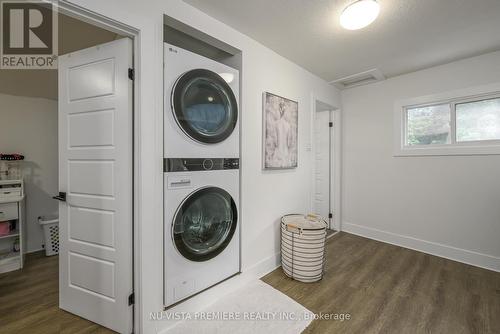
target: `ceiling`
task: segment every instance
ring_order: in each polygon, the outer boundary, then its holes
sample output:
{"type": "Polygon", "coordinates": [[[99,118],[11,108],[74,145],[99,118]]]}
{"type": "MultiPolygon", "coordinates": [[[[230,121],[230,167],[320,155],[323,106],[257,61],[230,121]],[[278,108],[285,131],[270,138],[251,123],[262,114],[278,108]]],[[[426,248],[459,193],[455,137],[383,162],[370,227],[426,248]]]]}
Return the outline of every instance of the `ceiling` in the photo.
{"type": "Polygon", "coordinates": [[[352,0],[183,0],[211,16],[229,25],[254,39],[327,81],[331,81],[376,68],[380,70],[385,77],[390,77],[480,54],[500,50],[500,0],[378,0],[381,7],[380,15],[374,23],[363,29],[355,31],[349,31],[342,28],[339,23],[339,17],[342,11],[352,0]]]}
{"type": "MultiPolygon", "coordinates": [[[[47,98],[57,100],[58,95],[57,70],[8,70],[2,69],[0,72],[0,93],[4,94],[22,96],[47,98]]],[[[75,51],[114,40],[123,37],[114,33],[61,14],[59,14],[58,23],[58,29],[59,55],[66,54],[75,51]]]]}

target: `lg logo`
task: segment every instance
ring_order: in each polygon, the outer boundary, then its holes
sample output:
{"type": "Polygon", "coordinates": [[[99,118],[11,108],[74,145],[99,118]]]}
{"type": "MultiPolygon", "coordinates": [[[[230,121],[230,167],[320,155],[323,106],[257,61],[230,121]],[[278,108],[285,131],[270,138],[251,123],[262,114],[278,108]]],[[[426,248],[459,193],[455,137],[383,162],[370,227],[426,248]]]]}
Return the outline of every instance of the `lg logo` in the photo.
{"type": "Polygon", "coordinates": [[[57,15],[51,2],[39,1],[4,1],[1,3],[2,35],[2,68],[28,68],[32,69],[37,68],[55,68],[54,62],[57,54],[57,15]]]}

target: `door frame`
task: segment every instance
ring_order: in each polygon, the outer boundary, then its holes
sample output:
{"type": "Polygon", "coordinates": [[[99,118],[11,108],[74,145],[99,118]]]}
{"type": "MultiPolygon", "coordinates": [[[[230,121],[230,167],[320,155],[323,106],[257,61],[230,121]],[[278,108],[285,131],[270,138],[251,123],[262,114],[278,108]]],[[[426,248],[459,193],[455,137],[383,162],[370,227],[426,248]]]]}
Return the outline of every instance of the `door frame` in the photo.
{"type": "Polygon", "coordinates": [[[132,98],[133,136],[132,150],[133,160],[132,200],[133,204],[132,211],[133,239],[132,243],[133,253],[132,261],[133,275],[133,288],[135,297],[135,301],[132,309],[133,315],[133,328],[135,333],[139,333],[141,323],[139,306],[141,298],[141,278],[138,270],[140,262],[140,233],[139,229],[140,207],[140,189],[138,182],[141,178],[140,158],[141,154],[140,145],[141,132],[140,121],[140,96],[139,92],[140,82],[140,63],[139,59],[140,51],[140,30],[121,22],[109,18],[71,3],[66,0],[59,0],[56,4],[56,8],[58,12],[76,19],[99,27],[127,37],[131,39],[133,44],[132,51],[134,74],[132,98]]]}
{"type": "Polygon", "coordinates": [[[329,177],[330,181],[329,188],[329,202],[330,210],[333,214],[333,218],[329,220],[329,227],[338,231],[342,231],[341,196],[341,187],[342,159],[341,151],[342,147],[341,142],[342,117],[340,108],[339,108],[312,95],[311,104],[312,109],[311,118],[311,134],[310,138],[311,144],[311,158],[312,162],[311,177],[310,209],[312,213],[314,206],[315,184],[315,154],[316,150],[314,138],[315,124],[317,112],[322,112],[317,109],[318,103],[324,106],[328,106],[328,109],[330,122],[333,122],[333,137],[330,129],[330,148],[333,152],[330,151],[329,157],[330,173],[329,177]]]}

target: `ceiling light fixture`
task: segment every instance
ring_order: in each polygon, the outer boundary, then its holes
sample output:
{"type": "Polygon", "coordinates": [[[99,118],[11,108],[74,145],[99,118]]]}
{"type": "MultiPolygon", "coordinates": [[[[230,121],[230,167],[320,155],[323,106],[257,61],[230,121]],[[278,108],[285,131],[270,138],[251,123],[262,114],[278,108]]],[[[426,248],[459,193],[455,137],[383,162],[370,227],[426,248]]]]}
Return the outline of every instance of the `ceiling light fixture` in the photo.
{"type": "Polygon", "coordinates": [[[376,0],[358,0],[345,8],[340,17],[340,23],[345,29],[352,30],[362,29],[372,23],[376,19],[378,15],[380,10],[380,6],[376,0]]]}

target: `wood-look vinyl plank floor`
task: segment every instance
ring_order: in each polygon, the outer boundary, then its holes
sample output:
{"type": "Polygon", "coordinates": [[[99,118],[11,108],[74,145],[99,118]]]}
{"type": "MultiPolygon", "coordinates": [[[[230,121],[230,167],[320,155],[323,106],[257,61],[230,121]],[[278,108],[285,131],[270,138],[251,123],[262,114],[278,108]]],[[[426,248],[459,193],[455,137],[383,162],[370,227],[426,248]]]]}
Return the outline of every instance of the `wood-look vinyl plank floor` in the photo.
{"type": "Polygon", "coordinates": [[[327,258],[324,278],[318,283],[302,283],[286,277],[280,267],[261,279],[287,295],[315,313],[350,313],[351,320],[314,320],[304,332],[308,334],[317,333],[385,333],[403,334],[418,333],[500,333],[500,273],[472,266],[392,245],[341,232],[327,239],[327,258]]]}
{"type": "MultiPolygon", "coordinates": [[[[500,333],[500,273],[498,273],[341,232],[327,239],[327,259],[324,278],[321,282],[307,284],[288,279],[279,268],[262,279],[315,313],[350,313],[351,320],[316,320],[305,330],[305,334],[322,333],[500,333]]],[[[55,333],[68,334],[114,333],[96,324],[66,312],[58,308],[58,257],[45,257],[41,253],[28,255],[24,270],[0,275],[0,334],[51,334],[55,333]]]]}
{"type": "Polygon", "coordinates": [[[89,321],[59,309],[58,276],[58,256],[45,257],[43,252],[27,254],[24,269],[8,273],[0,274],[0,334],[7,334],[106,334],[114,332],[89,321]]]}

